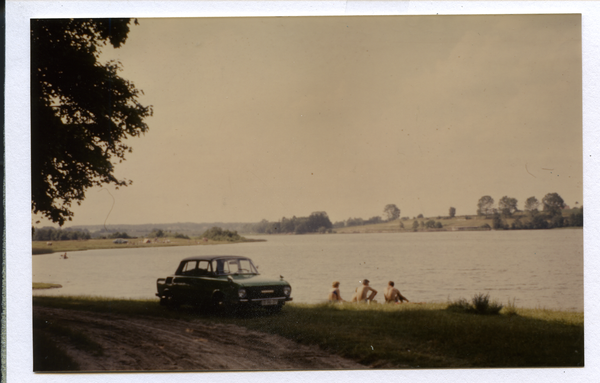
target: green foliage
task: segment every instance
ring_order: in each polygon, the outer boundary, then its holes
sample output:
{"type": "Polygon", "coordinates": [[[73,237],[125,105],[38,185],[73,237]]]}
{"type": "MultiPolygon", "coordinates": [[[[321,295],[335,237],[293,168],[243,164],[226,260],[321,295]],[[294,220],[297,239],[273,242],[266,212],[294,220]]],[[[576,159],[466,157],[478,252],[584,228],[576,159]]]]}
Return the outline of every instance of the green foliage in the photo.
{"type": "Polygon", "coordinates": [[[583,212],[583,206],[579,209],[575,209],[575,211],[571,214],[570,218],[570,222],[571,226],[583,226],[583,221],[584,217],[583,212]]]}
{"type": "Polygon", "coordinates": [[[62,288],[62,285],[58,284],[46,283],[32,283],[32,288],[33,290],[46,289],[58,288],[62,288]]]}
{"type": "Polygon", "coordinates": [[[504,222],[502,220],[499,214],[494,214],[492,222],[492,225],[493,229],[497,230],[500,229],[504,229],[506,226],[504,222]]]}
{"type": "Polygon", "coordinates": [[[461,312],[474,313],[475,309],[467,300],[463,298],[459,298],[459,299],[454,301],[448,304],[447,310],[457,312],[461,312]]]}
{"type": "Polygon", "coordinates": [[[449,215],[452,219],[456,214],[456,209],[454,207],[450,207],[449,210],[449,215]]]}
{"type": "Polygon", "coordinates": [[[549,193],[542,199],[543,211],[553,217],[561,215],[561,211],[565,206],[564,200],[562,198],[558,193],[549,193]]]}
{"type": "Polygon", "coordinates": [[[361,218],[348,218],[346,221],[346,222],[345,226],[349,227],[354,226],[360,226],[365,225],[365,221],[361,218]]]}
{"type": "Polygon", "coordinates": [[[152,115],[152,108],[141,105],[137,100],[141,91],[135,88],[133,83],[118,76],[121,66],[119,62],[98,63],[102,47],[109,43],[116,48],[125,43],[129,29],[129,19],[35,19],[31,20],[31,158],[32,210],[61,225],[72,218],[71,204],[84,200],[86,190],[94,186],[113,184],[117,187],[130,185],[131,181],[114,177],[114,163],[123,161],[131,148],[123,142],[130,136],[139,136],[149,129],[143,119],[152,115]]]}
{"type": "Polygon", "coordinates": [[[401,213],[401,210],[394,204],[389,204],[385,206],[383,211],[386,216],[388,221],[394,220],[399,218],[401,213]]]}
{"type": "Polygon", "coordinates": [[[536,197],[532,196],[527,199],[525,203],[524,210],[530,212],[531,215],[534,215],[538,210],[540,203],[537,199],[536,197]]]}
{"type": "Polygon", "coordinates": [[[122,238],[127,239],[132,238],[125,232],[118,232],[118,231],[109,235],[108,238],[114,239],[117,238],[122,238]]]}
{"type": "MultiPolygon", "coordinates": [[[[321,211],[319,212],[313,212],[309,217],[293,217],[290,219],[283,217],[281,221],[277,222],[270,222],[265,219],[258,223],[251,226],[251,231],[263,234],[292,233],[298,234],[333,232],[331,230],[334,226],[331,222],[326,212],[321,211]]],[[[338,225],[338,227],[343,227],[343,225],[338,225]]]]}
{"type": "Polygon", "coordinates": [[[519,315],[517,313],[517,309],[516,307],[514,297],[512,302],[509,300],[507,304],[503,313],[509,316],[519,315]]]}
{"type": "Polygon", "coordinates": [[[163,230],[161,229],[153,229],[147,236],[147,237],[152,238],[160,238],[165,236],[165,234],[163,230]]]}
{"type": "Polygon", "coordinates": [[[58,241],[71,240],[90,239],[91,237],[89,231],[85,230],[61,229],[57,229],[50,227],[42,227],[44,228],[35,229],[33,233],[32,240],[35,241],[58,241]]]}
{"type": "Polygon", "coordinates": [[[481,197],[477,204],[478,208],[477,211],[477,215],[488,215],[493,213],[493,208],[494,200],[491,196],[487,195],[482,197],[481,197]]]}
{"type": "Polygon", "coordinates": [[[517,207],[517,203],[518,203],[517,199],[506,196],[503,196],[500,200],[499,199],[498,208],[503,217],[511,217],[513,213],[514,213],[518,210],[517,207]]]}
{"type": "Polygon", "coordinates": [[[417,231],[419,227],[419,221],[415,220],[414,220],[412,225],[413,231],[417,231]]]}
{"type": "Polygon", "coordinates": [[[511,229],[515,230],[519,230],[524,228],[524,226],[520,218],[518,216],[513,222],[511,225],[511,229]]]}
{"type": "Polygon", "coordinates": [[[201,237],[206,238],[210,240],[216,241],[220,241],[235,242],[245,239],[239,235],[236,231],[223,230],[222,228],[218,227],[214,227],[202,233],[201,237]]]}
{"type": "Polygon", "coordinates": [[[490,303],[489,294],[480,293],[475,295],[472,299],[470,304],[466,299],[462,298],[448,304],[448,310],[456,312],[461,312],[478,314],[483,315],[497,315],[504,306],[494,301],[490,303]]]}
{"type": "Polygon", "coordinates": [[[32,255],[34,255],[49,254],[54,253],[54,251],[51,247],[48,247],[44,248],[32,248],[32,255]]]}

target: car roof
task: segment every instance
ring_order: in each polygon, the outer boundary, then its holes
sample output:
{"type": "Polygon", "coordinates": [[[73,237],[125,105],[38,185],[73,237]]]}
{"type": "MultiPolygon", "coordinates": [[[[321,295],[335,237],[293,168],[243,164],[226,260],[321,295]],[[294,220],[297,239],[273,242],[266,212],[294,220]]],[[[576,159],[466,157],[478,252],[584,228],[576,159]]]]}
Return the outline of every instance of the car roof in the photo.
{"type": "Polygon", "coordinates": [[[226,255],[210,255],[206,256],[194,256],[186,258],[183,259],[182,262],[188,261],[201,260],[206,260],[211,261],[217,259],[248,259],[250,258],[244,256],[226,255]]]}

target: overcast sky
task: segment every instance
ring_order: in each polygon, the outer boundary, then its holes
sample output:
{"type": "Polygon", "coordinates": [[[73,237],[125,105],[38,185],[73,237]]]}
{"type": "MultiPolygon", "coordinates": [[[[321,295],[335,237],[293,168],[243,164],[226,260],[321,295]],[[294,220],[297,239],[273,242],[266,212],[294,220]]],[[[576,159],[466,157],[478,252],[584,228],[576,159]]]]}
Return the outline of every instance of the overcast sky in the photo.
{"type": "Polygon", "coordinates": [[[333,221],[382,215],[385,204],[397,204],[403,217],[447,215],[451,205],[460,214],[475,214],[479,197],[490,194],[497,202],[504,195],[517,198],[521,209],[530,195],[542,199],[546,193],[558,192],[569,206],[583,203],[581,69],[581,19],[579,15],[503,16],[405,16],[139,19],[140,25],[132,25],[128,40],[121,49],[104,48],[104,59],[120,59],[125,69],[120,74],[145,92],[141,104],[154,106],[154,116],[147,119],[150,130],[140,138],[129,139],[133,152],[116,169],[116,176],[133,180],[133,185],[116,191],[112,186],[88,190],[81,206],[74,206],[75,219],[66,225],[190,222],[248,222],[309,215],[313,211],[326,211],[333,221]]]}

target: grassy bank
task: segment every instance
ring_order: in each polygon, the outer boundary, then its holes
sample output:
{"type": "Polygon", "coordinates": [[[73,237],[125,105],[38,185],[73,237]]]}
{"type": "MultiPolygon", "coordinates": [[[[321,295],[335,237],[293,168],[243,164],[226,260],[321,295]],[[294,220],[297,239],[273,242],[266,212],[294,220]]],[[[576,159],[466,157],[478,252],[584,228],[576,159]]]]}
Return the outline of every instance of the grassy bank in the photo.
{"type": "Polygon", "coordinates": [[[330,305],[288,304],[279,315],[270,315],[259,311],[240,316],[203,312],[190,307],[172,310],[159,306],[157,300],[120,300],[79,297],[33,297],[34,305],[39,305],[97,312],[108,312],[131,316],[143,315],[208,322],[230,323],[272,334],[277,334],[301,343],[318,345],[325,350],[376,368],[443,368],[492,367],[574,367],[583,365],[583,313],[533,309],[505,308],[497,315],[478,315],[447,310],[447,304],[360,305],[354,304],[330,305]]]}
{"type": "Polygon", "coordinates": [[[40,289],[47,289],[58,288],[62,288],[62,285],[58,284],[48,283],[33,283],[32,286],[33,290],[40,289]]]}
{"type": "MultiPolygon", "coordinates": [[[[417,232],[450,231],[467,231],[490,230],[484,227],[493,227],[493,216],[465,215],[452,217],[446,216],[438,216],[418,218],[399,219],[382,223],[359,226],[354,226],[335,228],[335,232],[340,234],[361,233],[395,233],[404,232],[408,233],[417,232]],[[427,228],[420,224],[425,223],[429,221],[433,221],[441,224],[441,228],[427,228]],[[419,224],[416,230],[412,227],[415,221],[419,224]]],[[[518,218],[523,224],[531,221],[530,215],[524,212],[513,213],[511,218],[502,217],[502,221],[510,227],[518,218]]],[[[561,212],[564,218],[569,218],[571,214],[575,212],[575,209],[565,209],[561,212]]],[[[569,227],[563,229],[581,229],[581,227],[569,227]]]]}
{"type": "Polygon", "coordinates": [[[225,244],[248,242],[265,241],[261,240],[245,239],[239,242],[219,241],[195,239],[173,238],[160,238],[157,242],[143,243],[143,238],[129,239],[127,244],[117,244],[113,243],[114,239],[99,239],[77,240],[54,241],[49,246],[46,241],[32,241],[32,251],[33,255],[52,253],[61,253],[75,251],[102,249],[111,249],[158,247],[189,246],[199,246],[225,244]]]}

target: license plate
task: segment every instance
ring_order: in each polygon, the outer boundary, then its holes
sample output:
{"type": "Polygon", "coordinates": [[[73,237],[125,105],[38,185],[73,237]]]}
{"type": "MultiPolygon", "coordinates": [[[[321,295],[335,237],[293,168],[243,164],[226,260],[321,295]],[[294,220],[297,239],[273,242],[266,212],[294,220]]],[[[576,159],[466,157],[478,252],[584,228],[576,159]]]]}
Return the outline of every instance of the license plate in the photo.
{"type": "Polygon", "coordinates": [[[278,301],[276,300],[263,300],[262,302],[261,300],[261,305],[265,306],[266,305],[277,305],[278,303],[278,301]]]}

